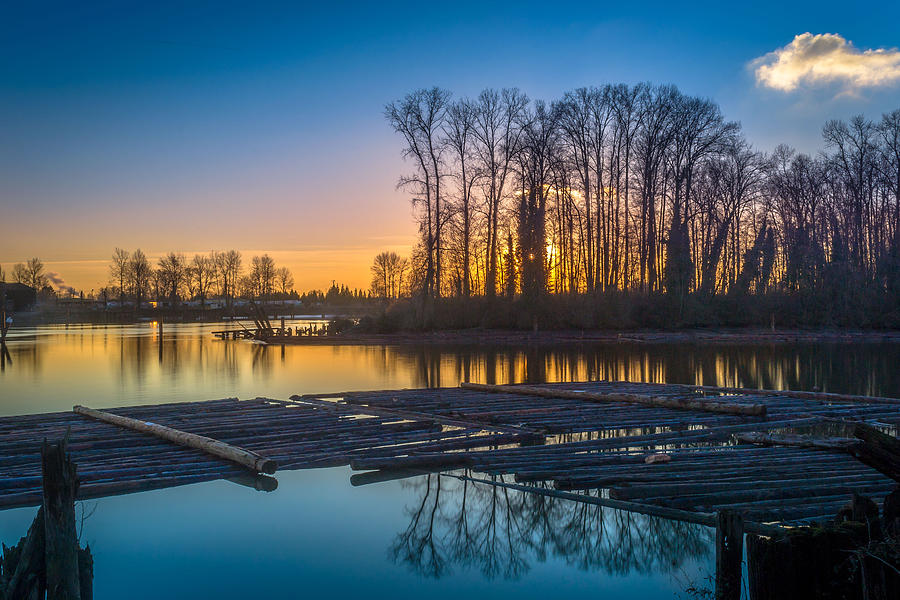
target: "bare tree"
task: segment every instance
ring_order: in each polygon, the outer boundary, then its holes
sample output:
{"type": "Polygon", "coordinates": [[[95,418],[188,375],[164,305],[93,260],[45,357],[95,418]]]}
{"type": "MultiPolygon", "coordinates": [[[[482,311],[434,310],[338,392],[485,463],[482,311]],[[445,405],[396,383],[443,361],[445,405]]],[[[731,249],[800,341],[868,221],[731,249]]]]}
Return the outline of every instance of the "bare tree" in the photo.
{"type": "Polygon", "coordinates": [[[453,213],[458,216],[459,232],[457,238],[461,253],[461,272],[460,291],[465,298],[471,294],[471,283],[472,263],[471,258],[474,202],[473,197],[473,189],[480,174],[473,164],[473,143],[476,114],[475,106],[469,100],[463,99],[450,105],[444,128],[447,146],[451,149],[452,159],[456,166],[457,196],[457,205],[453,213]]]}
{"type": "Polygon", "coordinates": [[[234,250],[230,250],[225,252],[218,252],[214,253],[214,259],[216,274],[220,288],[220,294],[224,297],[227,307],[231,309],[236,290],[241,277],[242,269],[242,258],[240,253],[234,250]]]}
{"type": "Polygon", "coordinates": [[[501,205],[507,193],[508,179],[512,171],[513,162],[519,147],[522,117],[528,105],[528,98],[517,89],[505,89],[499,92],[495,90],[485,90],[480,94],[476,105],[473,132],[476,140],[475,151],[478,158],[486,215],[486,261],[485,294],[491,298],[496,294],[498,281],[499,231],[501,205]]]}
{"type": "Polygon", "coordinates": [[[375,256],[371,269],[372,275],[371,291],[373,295],[384,298],[395,298],[400,295],[403,283],[403,276],[408,264],[406,259],[401,257],[397,253],[384,251],[375,256]]]}
{"type": "Polygon", "coordinates": [[[194,291],[199,298],[201,303],[201,307],[205,307],[207,297],[212,287],[216,273],[216,254],[211,252],[209,256],[195,254],[187,268],[188,272],[188,281],[194,291]]]}
{"type": "Polygon", "coordinates": [[[140,249],[136,249],[131,256],[128,270],[131,292],[135,299],[135,305],[138,310],[149,290],[151,279],[153,274],[153,270],[146,256],[140,249]]]}
{"type": "Polygon", "coordinates": [[[412,175],[401,178],[398,187],[410,189],[414,195],[414,205],[423,204],[425,209],[420,222],[420,230],[423,236],[426,253],[425,293],[437,297],[441,296],[442,230],[445,208],[442,203],[441,181],[444,175],[442,162],[444,146],[441,142],[441,133],[450,99],[450,92],[436,88],[416,90],[399,101],[388,104],[385,108],[385,115],[394,130],[402,135],[405,141],[404,156],[414,163],[415,171],[412,175]]]}
{"type": "Polygon", "coordinates": [[[117,247],[114,251],[109,269],[111,278],[117,285],[119,293],[120,304],[124,304],[124,299],[126,283],[129,276],[130,255],[127,251],[117,247]]]}
{"type": "Polygon", "coordinates": [[[180,298],[180,293],[183,287],[188,283],[189,279],[188,266],[184,255],[180,253],[170,252],[158,261],[158,271],[162,279],[162,284],[172,307],[176,306],[180,298]]]}
{"type": "Polygon", "coordinates": [[[275,261],[267,254],[260,256],[253,256],[251,263],[251,270],[249,275],[253,291],[253,295],[257,297],[264,303],[268,301],[275,289],[276,273],[275,261]]]}
{"type": "Polygon", "coordinates": [[[13,272],[13,278],[15,282],[30,286],[39,292],[50,283],[47,276],[44,272],[44,266],[41,260],[35,257],[23,263],[18,263],[14,265],[13,272]]]}
{"type": "Polygon", "coordinates": [[[281,292],[285,298],[294,285],[294,279],[290,270],[286,267],[279,267],[275,272],[277,284],[281,292]]]}
{"type": "Polygon", "coordinates": [[[547,277],[546,266],[546,209],[553,165],[558,148],[559,138],[557,124],[560,115],[557,109],[542,102],[536,102],[533,111],[525,117],[526,121],[522,125],[523,132],[521,149],[517,156],[517,171],[520,187],[518,194],[518,257],[521,268],[521,292],[528,297],[536,297],[546,290],[547,277]]]}

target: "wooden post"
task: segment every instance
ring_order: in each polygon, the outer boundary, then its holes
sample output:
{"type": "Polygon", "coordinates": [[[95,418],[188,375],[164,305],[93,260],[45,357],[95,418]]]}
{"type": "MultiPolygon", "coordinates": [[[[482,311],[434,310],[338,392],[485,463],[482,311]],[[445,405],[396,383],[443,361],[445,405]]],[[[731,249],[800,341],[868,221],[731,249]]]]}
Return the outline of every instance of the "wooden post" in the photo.
{"type": "Polygon", "coordinates": [[[6,344],[7,333],[10,325],[7,320],[6,307],[5,285],[0,283],[0,368],[5,368],[7,362],[12,363],[10,354],[6,344]]]}
{"type": "Polygon", "coordinates": [[[158,325],[158,360],[161,364],[163,357],[163,319],[161,314],[157,323],[158,325]]]}
{"type": "Polygon", "coordinates": [[[0,598],[37,600],[46,597],[52,600],[92,600],[93,558],[89,547],[80,549],[76,535],[74,501],[78,490],[76,467],[67,454],[65,441],[50,445],[45,441],[42,450],[42,504],[26,535],[13,547],[3,547],[2,566],[5,575],[0,583],[0,598]]]}
{"type": "Polygon", "coordinates": [[[78,485],[75,466],[67,455],[64,441],[56,444],[43,444],[42,453],[44,536],[47,592],[48,598],[63,600],[81,600],[78,555],[78,548],[74,509],[74,502],[78,485]]]}
{"type": "Polygon", "coordinates": [[[716,600],[741,600],[741,584],[743,545],[744,528],[743,519],[740,513],[724,510],[716,514],[716,600]]]}

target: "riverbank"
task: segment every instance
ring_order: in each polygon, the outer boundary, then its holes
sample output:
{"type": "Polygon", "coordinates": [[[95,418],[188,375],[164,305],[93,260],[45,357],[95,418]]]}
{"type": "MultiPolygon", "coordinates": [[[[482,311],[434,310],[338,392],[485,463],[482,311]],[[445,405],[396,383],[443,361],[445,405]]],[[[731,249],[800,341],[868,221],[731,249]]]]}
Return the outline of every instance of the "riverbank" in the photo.
{"type": "Polygon", "coordinates": [[[900,331],[821,329],[815,330],[713,329],[611,331],[607,330],[578,330],[526,331],[490,329],[466,329],[426,332],[401,332],[389,334],[347,333],[325,336],[269,336],[258,341],[274,345],[490,345],[497,346],[595,344],[671,344],[675,343],[694,344],[781,344],[804,343],[900,343],[900,331]]]}

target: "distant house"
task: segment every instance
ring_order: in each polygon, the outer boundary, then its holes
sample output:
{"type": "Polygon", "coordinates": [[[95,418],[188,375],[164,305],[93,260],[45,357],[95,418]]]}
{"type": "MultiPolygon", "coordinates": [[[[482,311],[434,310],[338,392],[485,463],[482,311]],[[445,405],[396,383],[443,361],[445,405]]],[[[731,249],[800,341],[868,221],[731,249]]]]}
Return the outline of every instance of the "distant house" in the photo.
{"type": "Polygon", "coordinates": [[[0,283],[0,292],[3,296],[3,301],[7,310],[16,311],[24,311],[31,307],[36,303],[37,297],[37,293],[35,289],[29,286],[18,283],[0,283]]]}

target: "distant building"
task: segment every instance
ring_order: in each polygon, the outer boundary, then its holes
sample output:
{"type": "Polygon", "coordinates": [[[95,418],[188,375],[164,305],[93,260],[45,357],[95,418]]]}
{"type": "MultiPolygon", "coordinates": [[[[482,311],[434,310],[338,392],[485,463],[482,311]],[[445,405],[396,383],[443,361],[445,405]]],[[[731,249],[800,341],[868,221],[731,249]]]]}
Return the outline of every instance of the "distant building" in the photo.
{"type": "Polygon", "coordinates": [[[34,305],[37,300],[37,293],[35,289],[29,286],[18,283],[2,283],[0,286],[0,291],[2,291],[4,305],[8,311],[25,311],[34,305]]]}

